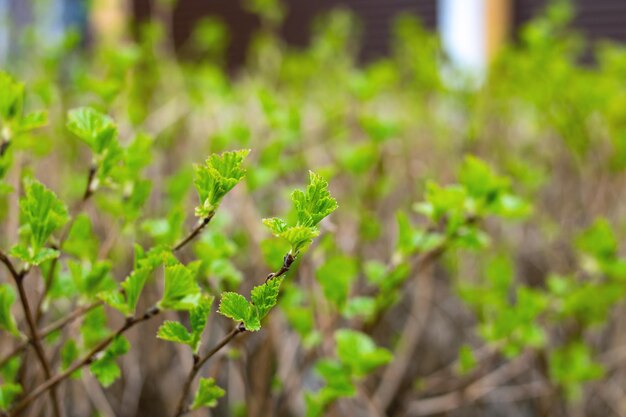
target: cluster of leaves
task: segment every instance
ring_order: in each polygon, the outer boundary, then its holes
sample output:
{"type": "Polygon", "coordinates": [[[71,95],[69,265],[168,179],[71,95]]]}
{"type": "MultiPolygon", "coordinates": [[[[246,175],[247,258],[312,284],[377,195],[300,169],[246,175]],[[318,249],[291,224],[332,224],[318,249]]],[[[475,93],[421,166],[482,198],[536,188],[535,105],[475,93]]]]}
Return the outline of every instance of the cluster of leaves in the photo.
{"type": "Polygon", "coordinates": [[[357,392],[355,383],[364,378],[377,368],[390,362],[393,358],[391,352],[383,348],[377,347],[370,337],[358,331],[343,329],[335,332],[336,354],[336,359],[322,359],[316,363],[315,370],[323,380],[325,384],[320,390],[314,393],[307,393],[306,397],[307,409],[307,417],[317,417],[323,415],[326,408],[340,398],[348,398],[354,396],[357,392]]]}
{"type": "Polygon", "coordinates": [[[295,223],[290,223],[280,218],[272,218],[264,219],[263,222],[272,232],[276,236],[288,242],[291,248],[290,253],[295,256],[302,250],[307,248],[315,237],[320,233],[317,226],[322,220],[337,208],[337,203],[328,190],[328,183],[320,175],[310,172],[309,175],[309,183],[305,191],[300,190],[296,190],[292,193],[291,197],[296,218],[295,223]]]}

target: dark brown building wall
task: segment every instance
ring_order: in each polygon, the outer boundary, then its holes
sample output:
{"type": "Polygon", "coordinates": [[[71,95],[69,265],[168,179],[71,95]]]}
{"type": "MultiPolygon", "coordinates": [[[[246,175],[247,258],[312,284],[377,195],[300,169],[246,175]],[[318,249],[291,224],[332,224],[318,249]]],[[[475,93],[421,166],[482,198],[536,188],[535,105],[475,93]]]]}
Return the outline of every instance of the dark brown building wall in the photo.
{"type": "MultiPolygon", "coordinates": [[[[413,14],[419,18],[426,27],[435,30],[437,21],[437,0],[287,0],[288,13],[281,31],[284,38],[290,45],[303,46],[309,42],[311,26],[315,17],[336,7],[342,7],[352,10],[362,22],[361,58],[366,61],[385,55],[389,49],[391,25],[396,15],[403,12],[413,14]]],[[[244,61],[247,48],[252,35],[259,27],[259,22],[256,17],[244,11],[239,0],[179,0],[175,11],[173,28],[175,43],[180,46],[189,36],[194,25],[201,17],[216,16],[224,20],[230,28],[231,42],[228,52],[228,61],[230,66],[240,66],[244,61]]],[[[134,0],[134,14],[140,20],[149,15],[153,0],[134,0]]]]}
{"type": "MultiPolygon", "coordinates": [[[[591,40],[606,39],[623,42],[626,42],[626,0],[573,0],[575,11],[574,27],[579,30],[591,40]]],[[[519,29],[522,25],[542,11],[550,1],[546,0],[516,0],[514,4],[514,29],[519,29]]]]}

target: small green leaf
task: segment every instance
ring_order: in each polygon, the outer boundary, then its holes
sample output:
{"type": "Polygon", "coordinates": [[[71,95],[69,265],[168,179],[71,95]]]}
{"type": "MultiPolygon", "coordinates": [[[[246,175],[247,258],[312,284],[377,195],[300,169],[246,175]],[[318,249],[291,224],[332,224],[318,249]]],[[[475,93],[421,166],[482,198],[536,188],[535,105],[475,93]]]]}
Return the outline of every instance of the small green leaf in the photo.
{"type": "Polygon", "coordinates": [[[117,136],[117,129],[112,119],[106,115],[92,108],[86,107],[70,110],[68,113],[67,128],[89,146],[95,154],[100,155],[104,150],[108,148],[117,136]]]}
{"type": "Polygon", "coordinates": [[[242,295],[232,292],[223,292],[221,298],[219,309],[219,313],[236,321],[246,321],[250,315],[251,306],[247,300],[242,295]]]}
{"type": "Polygon", "coordinates": [[[126,296],[126,303],[128,310],[128,314],[130,315],[134,314],[140,296],[144,286],[150,274],[151,270],[147,268],[141,268],[133,271],[125,281],[121,285],[126,296]]]}
{"type": "Polygon", "coordinates": [[[157,337],[163,340],[184,344],[191,344],[192,340],[192,336],[184,325],[179,322],[175,321],[165,321],[159,328],[157,333],[157,337]]]}
{"type": "Polygon", "coordinates": [[[382,348],[378,348],[370,337],[360,332],[347,329],[341,329],[335,332],[335,337],[337,345],[337,354],[341,362],[350,369],[353,375],[358,378],[366,376],[377,367],[388,363],[393,359],[393,355],[387,350],[382,348]]]}
{"type": "Polygon", "coordinates": [[[59,200],[55,194],[38,181],[32,179],[25,181],[25,194],[20,203],[20,208],[23,219],[30,232],[30,242],[32,254],[31,259],[44,246],[53,232],[65,224],[68,220],[68,213],[64,204],[59,200]]]}
{"type": "Polygon", "coordinates": [[[328,182],[310,170],[309,177],[309,184],[304,192],[300,190],[295,190],[291,195],[298,218],[298,225],[309,227],[314,227],[324,218],[334,211],[337,207],[337,203],[335,199],[331,197],[328,187],[328,182]]]}
{"type": "Polygon", "coordinates": [[[201,407],[213,407],[217,406],[217,400],[225,395],[225,391],[223,389],[216,385],[214,378],[201,378],[199,382],[199,386],[192,404],[190,409],[195,410],[201,407]]]}
{"type": "Polygon", "coordinates": [[[262,320],[276,304],[283,278],[279,277],[270,280],[262,285],[254,287],[251,293],[251,299],[254,306],[257,310],[259,320],[262,320]]]}
{"type": "Polygon", "coordinates": [[[12,287],[7,284],[0,284],[0,328],[18,337],[20,334],[17,327],[14,319],[11,313],[11,307],[15,300],[16,296],[14,291],[12,287]]]}
{"type": "Polygon", "coordinates": [[[225,152],[219,155],[214,154],[209,157],[204,165],[196,165],[194,183],[196,189],[200,200],[200,206],[196,207],[196,215],[203,218],[210,217],[215,211],[219,205],[222,199],[245,175],[245,169],[241,166],[243,161],[250,151],[248,150],[239,150],[237,151],[225,152]]]}
{"type": "Polygon", "coordinates": [[[22,392],[22,388],[19,384],[13,383],[7,383],[0,385],[0,411],[7,411],[13,402],[16,396],[22,392]]]}
{"type": "Polygon", "coordinates": [[[283,219],[277,218],[265,218],[267,219],[263,219],[263,224],[267,226],[275,236],[279,236],[282,233],[287,229],[287,224],[283,219]]]}
{"type": "Polygon", "coordinates": [[[280,234],[278,235],[289,243],[291,247],[291,253],[296,254],[310,245],[315,237],[319,236],[319,232],[316,227],[300,226],[295,226],[288,228],[280,234]]]}
{"type": "Polygon", "coordinates": [[[46,125],[48,121],[47,117],[47,113],[44,111],[36,111],[31,113],[30,113],[23,117],[19,124],[19,132],[26,132],[46,125]]]}
{"type": "Polygon", "coordinates": [[[55,259],[60,256],[60,251],[53,249],[44,247],[39,249],[34,255],[30,261],[31,264],[35,265],[39,265],[49,260],[55,259]]]}
{"type": "Polygon", "coordinates": [[[213,303],[214,297],[204,295],[200,300],[196,306],[190,311],[190,322],[191,328],[193,333],[197,335],[201,335],[205,328],[208,321],[208,316],[209,316],[212,303],[213,303]]]}
{"type": "Polygon", "coordinates": [[[117,336],[112,342],[104,353],[101,358],[91,363],[89,368],[91,372],[98,380],[102,386],[107,387],[111,385],[115,380],[121,376],[121,371],[115,360],[120,356],[124,355],[130,349],[130,343],[123,336],[117,336]]]}
{"type": "Polygon", "coordinates": [[[165,281],[163,297],[159,303],[160,307],[165,309],[182,310],[188,310],[196,304],[200,293],[200,289],[197,283],[193,272],[187,267],[181,264],[165,267],[165,281]]]}

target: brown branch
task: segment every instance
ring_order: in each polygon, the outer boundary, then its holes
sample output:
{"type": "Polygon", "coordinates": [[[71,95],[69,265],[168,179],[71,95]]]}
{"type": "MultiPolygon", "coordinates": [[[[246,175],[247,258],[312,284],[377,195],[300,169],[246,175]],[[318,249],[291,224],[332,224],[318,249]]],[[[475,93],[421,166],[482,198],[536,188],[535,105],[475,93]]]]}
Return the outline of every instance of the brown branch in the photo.
{"type": "MultiPolygon", "coordinates": [[[[64,317],[38,331],[40,338],[44,338],[53,332],[58,330],[84,315],[95,308],[103,304],[103,301],[98,301],[91,304],[81,307],[64,317]]],[[[12,357],[18,354],[32,344],[31,340],[29,339],[22,342],[18,345],[2,359],[0,359],[0,368],[6,364],[12,357]]]]}
{"type": "MultiPolygon", "coordinates": [[[[432,272],[423,275],[423,280],[418,280],[415,290],[411,293],[411,307],[410,314],[406,319],[400,340],[394,353],[394,360],[385,370],[380,382],[373,397],[373,401],[377,408],[384,411],[388,408],[402,384],[410,364],[414,358],[413,354],[418,343],[428,316],[432,302],[431,299],[433,291],[433,281],[432,272]],[[426,294],[427,300],[420,299],[426,294]]],[[[426,269],[431,267],[435,261],[444,251],[444,244],[423,254],[416,259],[413,269],[419,278],[426,269]]]]}
{"type": "MultiPolygon", "coordinates": [[[[36,355],[44,372],[45,378],[49,379],[52,375],[50,363],[47,358],[45,352],[41,343],[36,324],[33,318],[28,299],[24,285],[24,280],[29,270],[27,269],[18,272],[6,254],[0,251],[0,261],[6,265],[15,282],[19,295],[20,303],[22,307],[30,335],[30,341],[35,349],[36,355]]],[[[54,416],[61,417],[61,408],[55,390],[50,390],[50,399],[52,403],[54,416]]]]}
{"type": "Polygon", "coordinates": [[[9,417],[13,417],[17,416],[23,411],[37,398],[49,390],[54,389],[58,384],[71,376],[76,371],[90,364],[94,361],[96,355],[108,347],[113,342],[115,338],[121,335],[137,324],[150,319],[160,313],[160,309],[156,306],[150,308],[141,316],[133,318],[127,319],[124,325],[113,334],[106,338],[97,345],[88,353],[61,373],[49,378],[17,403],[9,412],[9,417]]]}
{"type": "MultiPolygon", "coordinates": [[[[242,322],[229,333],[214,347],[204,356],[200,358],[196,356],[194,358],[194,364],[183,386],[183,390],[176,409],[175,417],[179,417],[187,413],[189,409],[186,404],[192,384],[197,374],[203,365],[214,355],[225,346],[239,334],[246,331],[244,324],[242,322]]],[[[282,265],[278,271],[268,274],[264,282],[266,283],[272,279],[279,277],[287,273],[297,256],[297,254],[293,255],[289,252],[284,256],[282,265]]]]}
{"type": "Polygon", "coordinates": [[[5,139],[0,142],[0,157],[3,157],[6,152],[10,146],[11,142],[10,140],[6,139],[5,139]]]}
{"type": "Polygon", "coordinates": [[[533,356],[529,354],[522,354],[522,355],[504,364],[490,373],[474,382],[464,388],[434,397],[416,400],[411,403],[407,415],[412,416],[422,416],[445,413],[472,403],[490,394],[501,385],[519,375],[529,369],[528,362],[533,356]]]}
{"type": "Polygon", "coordinates": [[[180,242],[174,246],[172,250],[175,252],[181,249],[188,243],[196,237],[209,223],[214,216],[214,212],[209,215],[209,216],[202,219],[192,230],[187,237],[186,237],[180,242]]]}
{"type": "Polygon", "coordinates": [[[194,364],[183,386],[183,390],[176,409],[175,416],[179,417],[189,412],[189,408],[186,406],[187,398],[191,389],[191,386],[196,376],[204,364],[239,334],[245,332],[246,330],[243,324],[239,324],[232,330],[215,346],[204,356],[202,358],[194,357],[194,364]]]}

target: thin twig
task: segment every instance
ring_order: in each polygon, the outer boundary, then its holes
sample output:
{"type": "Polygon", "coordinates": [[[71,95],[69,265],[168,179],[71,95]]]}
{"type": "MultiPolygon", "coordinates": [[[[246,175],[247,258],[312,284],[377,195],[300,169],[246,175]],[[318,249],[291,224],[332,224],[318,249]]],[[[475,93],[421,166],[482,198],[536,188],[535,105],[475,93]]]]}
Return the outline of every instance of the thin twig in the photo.
{"type": "MultiPolygon", "coordinates": [[[[35,349],[36,355],[43,369],[46,380],[51,378],[52,373],[50,363],[47,358],[45,352],[41,343],[36,324],[33,318],[28,299],[24,285],[24,280],[29,271],[28,268],[18,272],[6,254],[0,252],[0,259],[8,268],[14,280],[19,293],[20,303],[22,307],[30,335],[30,340],[35,349]]],[[[61,408],[56,394],[56,390],[50,390],[50,397],[53,407],[53,412],[56,417],[61,417],[61,408]]]]}
{"type": "MultiPolygon", "coordinates": [[[[244,324],[242,322],[229,333],[214,347],[203,357],[194,356],[194,364],[183,386],[183,390],[176,409],[175,417],[179,417],[187,413],[189,409],[186,404],[192,384],[197,374],[203,365],[216,353],[220,350],[239,334],[246,331],[244,324]]],[[[268,274],[264,282],[266,283],[272,279],[277,278],[287,273],[298,255],[290,252],[283,257],[283,263],[278,271],[268,274]]]]}
{"type": "Polygon", "coordinates": [[[204,364],[239,334],[245,332],[246,330],[242,323],[234,328],[215,346],[204,356],[202,358],[194,357],[194,364],[184,384],[181,396],[177,406],[175,416],[179,417],[187,413],[190,410],[186,406],[187,398],[191,389],[191,386],[196,376],[204,364]]]}
{"type": "MultiPolygon", "coordinates": [[[[38,331],[40,338],[44,338],[50,334],[64,327],[70,323],[84,315],[95,308],[103,304],[103,301],[98,301],[91,304],[78,308],[66,316],[43,328],[38,331]]],[[[0,359],[0,368],[4,365],[14,356],[18,354],[32,344],[30,339],[29,339],[22,342],[18,345],[2,359],[0,359]]]]}
{"type": "Polygon", "coordinates": [[[211,213],[208,217],[203,218],[197,225],[189,234],[189,235],[176,245],[174,247],[172,250],[175,252],[181,249],[189,242],[195,238],[209,223],[213,217],[215,213],[211,213]]]}
{"type": "Polygon", "coordinates": [[[34,400],[47,391],[53,389],[61,382],[68,378],[76,371],[90,364],[94,361],[96,355],[108,347],[113,342],[115,338],[121,335],[137,324],[150,319],[160,313],[160,309],[155,306],[150,308],[141,316],[127,319],[124,325],[113,334],[103,340],[88,353],[61,373],[50,378],[36,388],[26,396],[11,409],[9,413],[9,417],[13,417],[17,416],[29,406],[34,400]]]}

